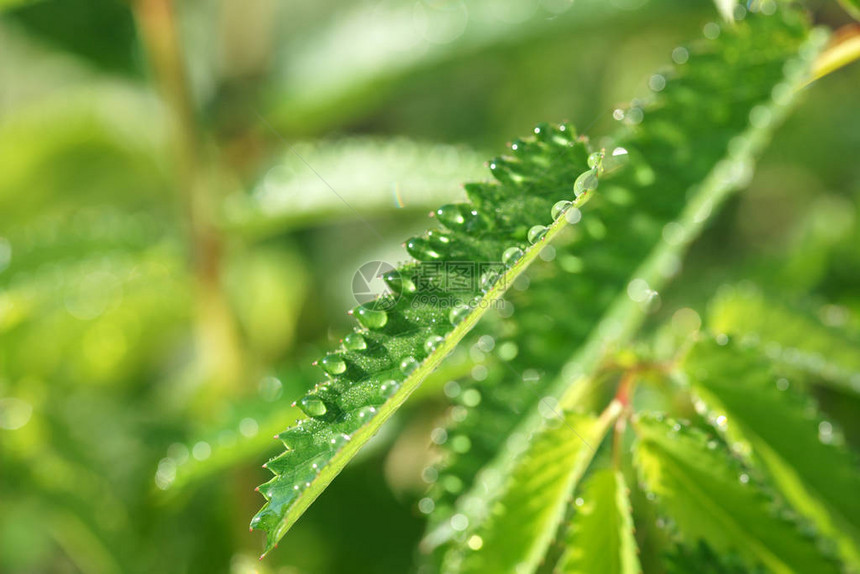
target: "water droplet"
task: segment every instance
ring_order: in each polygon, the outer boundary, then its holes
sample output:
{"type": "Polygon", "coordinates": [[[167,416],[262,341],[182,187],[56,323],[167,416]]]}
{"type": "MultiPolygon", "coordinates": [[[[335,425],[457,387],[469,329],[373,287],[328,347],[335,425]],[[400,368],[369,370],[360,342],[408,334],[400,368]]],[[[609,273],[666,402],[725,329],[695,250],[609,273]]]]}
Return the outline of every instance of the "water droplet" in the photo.
{"type": "Polygon", "coordinates": [[[597,189],[598,185],[598,181],[596,173],[594,169],[581,173],[574,182],[574,194],[578,197],[587,192],[597,189]]]}
{"type": "Polygon", "coordinates": [[[449,381],[444,385],[443,390],[445,395],[449,398],[454,398],[460,394],[461,388],[457,381],[449,381]]]}
{"type": "Polygon", "coordinates": [[[551,216],[554,221],[569,208],[572,204],[572,202],[567,200],[562,200],[554,204],[551,210],[551,216]]]}
{"type": "Polygon", "coordinates": [[[465,219],[461,206],[457,204],[447,204],[437,209],[435,213],[437,219],[448,228],[453,230],[458,229],[463,226],[466,220],[465,219]]]}
{"type": "Polygon", "coordinates": [[[416,237],[407,241],[406,246],[407,252],[413,257],[418,260],[424,261],[429,260],[438,259],[440,256],[439,252],[434,249],[426,238],[416,237]]]}
{"type": "Polygon", "coordinates": [[[476,551],[481,549],[483,545],[483,540],[481,536],[475,534],[470,537],[467,543],[470,549],[476,551]]]}
{"type": "Polygon", "coordinates": [[[259,425],[256,420],[250,417],[246,417],[241,420],[239,424],[239,431],[241,435],[247,438],[251,438],[255,436],[259,433],[259,425]]]}
{"type": "Polygon", "coordinates": [[[481,351],[488,352],[492,351],[495,346],[495,339],[490,335],[482,335],[478,340],[476,344],[481,351]]]}
{"type": "Polygon", "coordinates": [[[212,450],[210,445],[204,441],[198,441],[192,448],[192,455],[196,460],[201,461],[208,459],[211,455],[212,450]]]}
{"type": "Polygon", "coordinates": [[[517,356],[518,352],[518,347],[516,343],[512,341],[505,341],[498,345],[497,354],[500,359],[504,361],[508,361],[513,360],[517,356]]]}
{"type": "Polygon", "coordinates": [[[372,406],[366,406],[359,409],[358,408],[357,415],[361,421],[365,422],[371,419],[377,413],[377,409],[372,406]]]}
{"type": "Polygon", "coordinates": [[[450,444],[452,450],[460,454],[464,454],[471,449],[471,441],[468,436],[463,435],[459,435],[451,439],[450,444]]]}
{"type": "Polygon", "coordinates": [[[565,213],[565,217],[566,221],[570,224],[575,224],[579,222],[582,217],[582,213],[580,209],[574,207],[569,209],[565,213]]]}
{"type": "Polygon", "coordinates": [[[620,108],[618,108],[613,111],[613,118],[618,121],[623,120],[625,116],[624,110],[620,108]]]}
{"type": "Polygon", "coordinates": [[[727,417],[724,415],[720,415],[716,417],[714,421],[717,426],[722,430],[724,430],[727,426],[727,417]]]}
{"type": "Polygon", "coordinates": [[[438,470],[432,466],[428,466],[423,469],[421,475],[422,480],[429,484],[435,483],[438,478],[438,470]]]}
{"type": "Polygon", "coordinates": [[[430,437],[432,442],[437,445],[442,445],[447,442],[448,436],[446,429],[441,427],[437,427],[431,431],[430,437]]]}
{"type": "Polygon", "coordinates": [[[682,47],[676,47],[672,52],[672,59],[675,63],[680,65],[686,63],[689,58],[689,52],[686,48],[682,47]]]}
{"type": "Polygon", "coordinates": [[[381,385],[380,390],[384,397],[389,398],[395,394],[400,388],[400,383],[394,380],[389,380],[381,385]]]}
{"type": "Polygon", "coordinates": [[[503,274],[501,270],[495,269],[491,269],[482,274],[481,279],[481,289],[485,292],[490,290],[495,284],[503,274]]]}
{"type": "Polygon", "coordinates": [[[460,532],[464,531],[468,528],[469,522],[468,518],[463,514],[460,513],[453,515],[450,521],[451,527],[455,530],[460,532]]]}
{"type": "Polygon", "coordinates": [[[430,337],[425,341],[424,348],[428,354],[434,351],[444,342],[444,338],[437,335],[435,335],[430,337]]]}
{"type": "Polygon", "coordinates": [[[307,415],[313,417],[320,417],[326,414],[327,408],[324,402],[319,398],[311,396],[306,396],[300,400],[298,404],[299,408],[307,415]]]}
{"type": "Polygon", "coordinates": [[[468,389],[463,392],[461,400],[464,405],[468,407],[476,407],[481,401],[481,393],[476,389],[468,389]]]}
{"type": "Polygon", "coordinates": [[[407,376],[412,374],[419,366],[419,362],[413,357],[406,357],[401,361],[400,366],[400,370],[407,376]]]}
{"type": "Polygon", "coordinates": [[[824,444],[829,444],[832,442],[834,437],[832,424],[826,421],[821,421],[818,426],[819,432],[819,440],[824,444]]]}
{"type": "Polygon", "coordinates": [[[365,350],[367,347],[366,341],[362,335],[358,333],[350,333],[344,338],[343,343],[344,348],[351,351],[358,351],[365,350]]]}
{"type": "Polygon", "coordinates": [[[597,151],[599,152],[594,152],[589,155],[587,159],[587,163],[588,167],[594,169],[601,165],[604,155],[604,151],[597,151]]]}
{"type": "Polygon", "coordinates": [[[20,399],[8,397],[0,399],[0,429],[9,430],[16,430],[22,428],[30,421],[33,410],[31,405],[27,402],[20,399]]]}
{"type": "Polygon", "coordinates": [[[584,499],[580,497],[579,497],[575,499],[575,505],[578,507],[582,507],[584,504],[584,499]]]}
{"type": "Polygon", "coordinates": [[[502,256],[502,262],[507,266],[511,266],[517,262],[524,254],[522,249],[518,247],[514,246],[509,248],[505,250],[502,256]]]}
{"type": "Polygon", "coordinates": [[[535,243],[544,237],[547,231],[547,227],[542,225],[535,225],[529,229],[527,237],[529,242],[533,244],[535,243]]]}
{"type": "Polygon", "coordinates": [[[719,37],[721,30],[719,25],[715,22],[709,22],[704,26],[703,31],[704,36],[708,39],[714,40],[719,37]]]}
{"type": "Polygon", "coordinates": [[[267,376],[261,380],[258,386],[258,391],[262,399],[268,402],[273,402],[281,397],[283,386],[280,380],[273,376],[267,376]]]}
{"type": "Polygon", "coordinates": [[[744,473],[743,473],[739,475],[739,480],[742,484],[746,484],[749,483],[750,478],[748,474],[744,473]]]}
{"type": "Polygon", "coordinates": [[[456,326],[464,320],[471,310],[468,306],[460,304],[460,305],[453,306],[449,313],[449,320],[451,324],[456,326]]]}
{"type": "Polygon", "coordinates": [[[355,315],[362,326],[369,329],[381,329],[388,323],[388,314],[383,310],[372,309],[362,306],[356,310],[355,315]]]}
{"type": "Polygon", "coordinates": [[[430,244],[438,249],[444,248],[450,244],[451,240],[449,236],[445,234],[435,230],[427,231],[427,239],[430,244]]]}
{"type": "Polygon", "coordinates": [[[435,508],[435,503],[432,499],[428,497],[424,497],[419,501],[418,505],[419,511],[424,514],[428,514],[432,513],[435,508]]]}
{"type": "Polygon", "coordinates": [[[644,118],[644,113],[641,107],[631,107],[626,113],[625,120],[628,125],[636,125],[642,122],[644,118]]]}
{"type": "Polygon", "coordinates": [[[334,375],[340,374],[346,371],[346,362],[338,355],[328,355],[320,361],[320,365],[327,374],[334,375]]]}
{"type": "Polygon", "coordinates": [[[779,378],[776,382],[776,386],[778,390],[783,391],[787,390],[788,389],[790,384],[788,380],[785,378],[779,378]]]}
{"type": "Polygon", "coordinates": [[[396,270],[383,274],[383,280],[393,293],[412,293],[416,291],[416,286],[410,278],[406,277],[396,270]]]}
{"type": "Polygon", "coordinates": [[[666,85],[666,80],[664,76],[660,74],[653,74],[649,80],[649,85],[650,89],[656,92],[662,91],[666,85]]]}

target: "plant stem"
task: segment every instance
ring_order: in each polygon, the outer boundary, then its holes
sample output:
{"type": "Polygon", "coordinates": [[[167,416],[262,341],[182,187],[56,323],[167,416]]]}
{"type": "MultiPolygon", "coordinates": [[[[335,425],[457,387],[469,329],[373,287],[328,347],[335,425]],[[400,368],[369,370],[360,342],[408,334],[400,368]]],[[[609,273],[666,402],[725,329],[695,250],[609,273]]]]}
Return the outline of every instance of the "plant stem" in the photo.
{"type": "Polygon", "coordinates": [[[175,9],[172,0],[138,0],[134,5],[134,12],[151,67],[166,105],[170,120],[173,144],[176,149],[177,184],[188,229],[192,271],[194,276],[197,308],[195,334],[204,379],[226,390],[235,384],[241,371],[239,346],[233,317],[221,287],[220,268],[222,241],[212,221],[213,206],[210,190],[215,179],[210,173],[212,168],[204,162],[203,144],[196,119],[176,25],[175,9]]]}
{"type": "Polygon", "coordinates": [[[849,24],[836,31],[833,36],[829,46],[820,54],[812,68],[811,75],[806,85],[818,80],[827,75],[860,59],[860,24],[849,24]]]}

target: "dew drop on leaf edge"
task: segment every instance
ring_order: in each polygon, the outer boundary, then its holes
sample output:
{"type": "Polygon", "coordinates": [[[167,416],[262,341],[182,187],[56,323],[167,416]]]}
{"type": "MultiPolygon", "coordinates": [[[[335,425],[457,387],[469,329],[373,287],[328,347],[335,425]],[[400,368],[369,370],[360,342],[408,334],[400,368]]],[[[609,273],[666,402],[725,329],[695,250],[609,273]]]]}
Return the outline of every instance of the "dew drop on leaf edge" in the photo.
{"type": "Polygon", "coordinates": [[[327,408],[324,402],[318,398],[310,396],[306,396],[299,401],[298,406],[306,415],[313,417],[319,417],[325,415],[327,411],[327,408]]]}
{"type": "Polygon", "coordinates": [[[542,225],[535,225],[530,228],[527,235],[528,241],[533,244],[537,242],[544,237],[547,231],[547,227],[542,225]]]}
{"type": "Polygon", "coordinates": [[[371,329],[381,329],[388,323],[388,315],[386,311],[377,309],[370,309],[366,307],[359,307],[355,314],[360,324],[366,328],[371,329]]]}
{"type": "Polygon", "coordinates": [[[568,209],[569,209],[573,202],[566,200],[561,200],[554,204],[551,210],[551,216],[553,220],[555,220],[568,209]]]}
{"type": "Polygon", "coordinates": [[[327,374],[334,375],[340,374],[346,371],[346,364],[340,356],[336,355],[328,355],[320,361],[320,365],[327,374]]]}
{"type": "Polygon", "coordinates": [[[362,335],[358,333],[351,333],[346,335],[343,342],[343,345],[345,349],[353,351],[358,351],[365,350],[367,347],[366,341],[362,335]]]}
{"type": "Polygon", "coordinates": [[[523,255],[523,250],[520,248],[515,246],[509,248],[505,250],[502,256],[502,261],[505,265],[510,266],[516,263],[523,255]]]}
{"type": "Polygon", "coordinates": [[[579,175],[574,183],[574,194],[578,197],[587,192],[596,189],[598,186],[598,179],[595,170],[591,169],[579,175]]]}

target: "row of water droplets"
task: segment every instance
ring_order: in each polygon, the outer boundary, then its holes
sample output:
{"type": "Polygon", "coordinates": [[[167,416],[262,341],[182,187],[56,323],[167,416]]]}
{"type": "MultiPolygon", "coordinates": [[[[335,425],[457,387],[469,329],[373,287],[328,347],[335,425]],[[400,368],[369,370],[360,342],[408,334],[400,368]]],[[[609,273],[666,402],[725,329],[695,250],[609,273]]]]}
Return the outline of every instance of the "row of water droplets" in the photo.
{"type": "MultiPolygon", "coordinates": [[[[607,157],[604,151],[592,153],[588,159],[588,170],[579,175],[573,183],[573,192],[576,199],[597,189],[599,177],[606,171],[613,171],[623,166],[627,159],[627,150],[617,146],[607,157]]],[[[472,231],[487,230],[493,223],[466,204],[447,204],[436,210],[433,214],[444,226],[453,231],[472,231]]],[[[406,242],[407,251],[419,261],[442,259],[445,247],[451,245],[451,237],[439,231],[429,231],[426,237],[415,237],[406,242]]],[[[374,305],[361,305],[352,312],[364,330],[382,330],[389,323],[389,311],[374,305]]],[[[384,274],[383,279],[391,290],[398,295],[415,293],[417,289],[413,280],[398,270],[384,274]]],[[[319,418],[326,415],[328,408],[323,400],[313,394],[309,394],[295,403],[307,416],[319,418]]],[[[568,223],[577,223],[581,217],[581,213],[570,200],[560,200],[551,207],[550,216],[553,222],[564,215],[568,223]]],[[[335,353],[324,357],[317,363],[328,376],[333,377],[346,372],[348,366],[343,354],[335,353]]],[[[451,326],[456,327],[475,309],[474,305],[459,303],[450,309],[448,317],[451,326]]],[[[368,348],[362,332],[354,332],[346,336],[342,343],[344,350],[360,352],[368,348]]],[[[513,267],[524,255],[523,247],[516,245],[503,250],[501,260],[507,270],[513,267]]],[[[549,227],[538,223],[528,230],[527,237],[529,244],[535,244],[545,237],[549,227]]],[[[421,365],[417,358],[409,356],[400,361],[400,370],[406,378],[421,365]]],[[[490,271],[481,278],[481,288],[484,293],[488,292],[502,276],[496,271],[490,271]]],[[[423,350],[429,355],[441,346],[445,340],[442,336],[433,334],[425,341],[423,350]]],[[[393,379],[384,383],[383,388],[390,397],[399,387],[399,383],[393,379]]],[[[496,169],[496,163],[490,163],[491,170],[496,169]]],[[[539,134],[542,128],[537,127],[534,133],[539,134]]],[[[511,148],[516,151],[518,144],[514,143],[511,148]]]]}
{"type": "MultiPolygon", "coordinates": [[[[265,464],[276,476],[260,490],[269,500],[289,482],[296,497],[308,487],[333,455],[351,441],[351,435],[333,431],[329,448],[320,448],[321,431],[326,433],[336,430],[323,422],[334,420],[330,406],[320,394],[332,390],[327,381],[294,404],[310,417],[277,436],[287,447],[287,452],[265,464]],[[318,454],[312,458],[313,464],[300,464],[300,468],[309,467],[310,473],[306,480],[295,476],[303,470],[296,468],[290,453],[299,450],[306,455],[315,449],[318,454]]],[[[350,369],[348,353],[361,353],[377,342],[370,334],[384,330],[389,323],[391,306],[364,303],[352,311],[362,328],[344,338],[341,351],[327,355],[317,363],[332,381],[350,369]]],[[[450,204],[440,207],[434,214],[448,230],[474,234],[492,229],[494,222],[467,204],[450,204]]],[[[452,237],[442,230],[430,232],[424,237],[414,238],[406,243],[407,251],[420,262],[442,259],[447,250],[452,248],[452,237]]],[[[596,188],[596,175],[603,170],[602,153],[589,159],[589,172],[574,181],[574,195],[579,196],[596,188]]],[[[412,277],[396,270],[382,277],[393,293],[399,296],[415,294],[417,290],[412,277]]],[[[474,305],[463,303],[451,307],[447,318],[452,328],[458,325],[474,310],[474,305]]],[[[565,213],[569,222],[576,223],[582,215],[568,201],[554,205],[550,215],[555,219],[565,213]]],[[[281,495],[276,508],[264,508],[252,521],[252,528],[258,527],[263,519],[274,517],[291,502],[281,495]]],[[[399,368],[403,378],[408,377],[421,365],[419,359],[411,355],[400,359],[399,368]]],[[[523,247],[515,246],[504,250],[503,262],[508,270],[524,256],[523,247]]],[[[402,377],[396,377],[381,383],[379,390],[386,401],[400,389],[402,377]]],[[[375,406],[364,406],[357,410],[357,416],[348,424],[360,426],[379,411],[375,406]]],[[[422,349],[427,354],[434,352],[445,342],[440,334],[428,335],[422,349]]],[[[529,243],[537,243],[546,235],[545,228],[533,228],[528,235],[529,243]]],[[[466,452],[471,447],[466,437],[454,437],[451,442],[459,451],[466,452]]],[[[475,406],[481,399],[477,390],[464,393],[464,404],[475,406]]],[[[482,278],[481,291],[486,294],[499,278],[497,274],[490,278],[482,278]]],[[[618,164],[624,160],[624,150],[616,150],[613,156],[618,164]]],[[[481,377],[480,366],[475,366],[475,377],[481,377]]],[[[453,520],[465,530],[461,517],[453,520]]],[[[435,440],[448,440],[436,432],[435,440]]],[[[534,133],[541,136],[542,127],[537,127],[534,133]]],[[[344,424],[337,422],[337,429],[344,429],[344,424]]],[[[510,345],[502,345],[507,352],[510,345]]]]}

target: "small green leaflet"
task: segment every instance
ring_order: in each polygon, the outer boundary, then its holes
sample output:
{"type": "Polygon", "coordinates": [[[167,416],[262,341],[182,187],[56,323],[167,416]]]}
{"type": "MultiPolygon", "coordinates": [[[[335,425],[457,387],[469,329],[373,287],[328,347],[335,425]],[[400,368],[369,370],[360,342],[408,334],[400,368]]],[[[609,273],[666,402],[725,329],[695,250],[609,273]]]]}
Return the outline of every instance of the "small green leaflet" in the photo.
{"type": "MultiPolygon", "coordinates": [[[[556,533],[576,484],[586,470],[603,438],[620,411],[620,404],[614,403],[598,418],[585,415],[566,414],[563,421],[556,417],[548,418],[546,428],[536,436],[508,479],[504,495],[499,499],[491,516],[476,531],[467,531],[467,545],[471,551],[450,553],[442,570],[446,572],[478,573],[505,572],[514,564],[520,573],[533,572],[543,558],[548,547],[556,533]]],[[[452,522],[466,517],[458,514],[451,518],[452,522]]]]}
{"type": "Polygon", "coordinates": [[[860,394],[860,339],[857,335],[832,327],[827,327],[810,314],[770,300],[760,291],[752,287],[740,286],[733,288],[726,288],[711,302],[709,312],[709,325],[712,332],[740,337],[744,344],[759,346],[769,359],[816,374],[838,388],[860,394]]]}
{"type": "Polygon", "coordinates": [[[580,498],[576,499],[576,512],[569,530],[566,543],[568,549],[557,570],[562,574],[637,574],[642,571],[639,563],[627,486],[620,472],[610,469],[596,471],[586,483],[580,498]]]}
{"type": "Polygon", "coordinates": [[[693,388],[710,410],[721,413],[725,425],[737,439],[747,441],[754,456],[764,462],[777,486],[796,509],[813,521],[822,533],[837,539],[844,558],[860,571],[860,471],[853,456],[842,447],[830,443],[833,439],[832,426],[815,415],[814,407],[788,387],[789,381],[780,378],[769,361],[751,350],[743,350],[732,345],[720,346],[712,341],[705,341],[698,344],[687,358],[684,367],[693,388]]]}
{"type": "Polygon", "coordinates": [[[738,552],[750,566],[761,564],[770,572],[785,574],[797,572],[823,574],[840,572],[837,564],[821,554],[814,539],[803,535],[795,524],[775,515],[771,501],[753,484],[749,476],[717,441],[710,441],[703,432],[676,421],[666,420],[659,416],[639,416],[634,421],[634,428],[638,437],[635,453],[638,468],[647,489],[657,497],[657,504],[676,521],[680,535],[687,544],[696,545],[701,539],[718,552],[738,552]]]}

